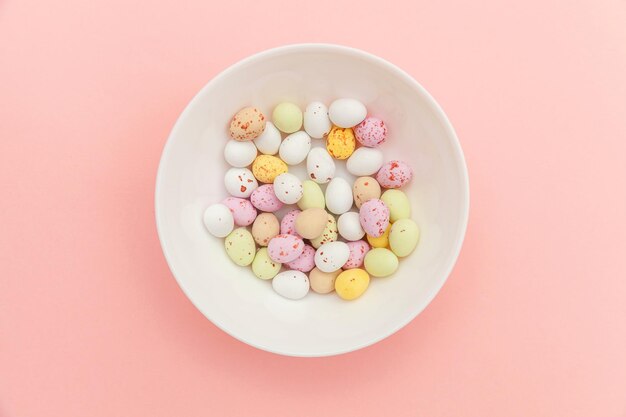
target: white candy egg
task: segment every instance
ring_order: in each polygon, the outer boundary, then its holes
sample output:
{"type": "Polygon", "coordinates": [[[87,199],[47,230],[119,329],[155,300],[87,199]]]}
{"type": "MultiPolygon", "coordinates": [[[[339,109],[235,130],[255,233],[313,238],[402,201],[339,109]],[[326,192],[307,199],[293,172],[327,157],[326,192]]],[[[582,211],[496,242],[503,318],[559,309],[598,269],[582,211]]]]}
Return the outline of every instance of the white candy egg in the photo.
{"type": "Polygon", "coordinates": [[[311,145],[311,138],[305,131],[299,131],[287,136],[280,145],[279,151],[279,155],[282,160],[289,165],[296,165],[302,162],[308,155],[311,145]]]}
{"type": "Polygon", "coordinates": [[[342,128],[350,128],[355,126],[364,120],[367,114],[367,109],[362,103],[355,99],[347,98],[342,98],[332,102],[329,108],[329,117],[333,124],[342,128]]]}
{"type": "Polygon", "coordinates": [[[264,154],[269,155],[275,155],[278,151],[282,140],[280,132],[271,122],[267,121],[265,128],[262,134],[255,139],[254,138],[254,143],[259,151],[264,154]]]}
{"type": "Polygon", "coordinates": [[[249,169],[245,168],[231,168],[225,173],[224,182],[227,192],[234,197],[245,198],[249,197],[252,192],[258,187],[258,182],[249,169]]]}
{"type": "Polygon", "coordinates": [[[327,209],[332,213],[337,214],[343,214],[351,209],[353,202],[352,188],[346,180],[340,177],[336,177],[331,180],[326,189],[325,196],[327,209]]]}
{"type": "Polygon", "coordinates": [[[375,174],[382,166],[384,162],[383,153],[378,148],[362,147],[355,150],[353,154],[348,159],[346,165],[348,171],[355,176],[369,176],[375,174]]]}
{"type": "Polygon", "coordinates": [[[240,168],[249,166],[253,162],[257,155],[257,147],[250,141],[237,141],[230,139],[227,143],[224,149],[224,155],[225,159],[229,165],[240,168]]]}
{"type": "Polygon", "coordinates": [[[330,155],[325,148],[318,147],[310,150],[306,161],[308,177],[320,185],[328,182],[334,177],[336,168],[333,158],[330,155]]]}
{"type": "Polygon", "coordinates": [[[306,108],[304,115],[304,128],[311,138],[321,139],[330,132],[332,125],[328,115],[328,109],[322,102],[311,102],[306,108]]]}
{"type": "Polygon", "coordinates": [[[272,286],[276,293],[286,298],[296,300],[303,298],[309,291],[310,286],[308,276],[301,271],[289,270],[280,273],[275,276],[272,281],[272,286]]]}
{"type": "Polygon", "coordinates": [[[333,272],[339,270],[347,261],[350,255],[350,250],[348,245],[344,242],[338,241],[329,242],[322,245],[316,250],[315,257],[315,264],[317,268],[323,272],[333,272]]]}
{"type": "Polygon", "coordinates": [[[273,184],[274,192],[277,198],[282,202],[286,204],[295,204],[302,198],[303,192],[303,187],[301,181],[295,175],[288,173],[283,173],[276,177],[273,184]]]}
{"type": "Polygon", "coordinates": [[[216,237],[223,238],[230,234],[234,228],[234,221],[233,214],[227,206],[223,204],[218,203],[210,206],[206,209],[203,215],[203,222],[209,233],[216,237]]]}
{"type": "Polygon", "coordinates": [[[347,212],[338,217],[337,223],[338,231],[341,236],[348,241],[356,241],[361,239],[364,237],[365,233],[360,223],[359,214],[358,212],[347,212]]]}

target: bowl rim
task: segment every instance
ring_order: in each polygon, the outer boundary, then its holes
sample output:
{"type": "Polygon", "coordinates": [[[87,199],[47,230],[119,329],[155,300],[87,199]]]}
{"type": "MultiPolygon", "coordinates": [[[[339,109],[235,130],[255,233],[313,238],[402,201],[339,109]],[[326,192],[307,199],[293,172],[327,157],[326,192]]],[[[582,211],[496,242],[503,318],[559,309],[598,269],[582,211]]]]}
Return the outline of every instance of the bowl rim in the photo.
{"type": "Polygon", "coordinates": [[[444,285],[456,264],[465,238],[469,216],[470,200],[470,193],[468,171],[463,151],[455,131],[446,114],[428,91],[410,75],[399,67],[384,59],[371,53],[355,48],[342,45],[325,43],[300,43],[270,48],[251,55],[229,66],[210,79],[192,98],[178,117],[172,128],[163,148],[157,171],[155,187],[155,219],[157,232],[164,257],[172,274],[183,292],[195,307],[210,321],[220,329],[237,340],[261,350],[280,355],[295,357],[322,357],[338,355],[356,351],[365,348],[381,341],[394,334],[416,318],[432,301],[444,285]],[[379,335],[363,343],[343,348],[317,352],[302,352],[279,349],[249,340],[246,336],[232,332],[198,306],[191,295],[191,291],[186,287],[172,260],[170,245],[164,236],[164,219],[159,207],[162,190],[161,186],[165,163],[170,156],[173,140],[187,115],[206,90],[229,74],[254,61],[293,52],[321,52],[339,53],[367,60],[384,68],[405,81],[421,94],[431,107],[442,123],[446,132],[452,140],[452,145],[456,162],[461,171],[463,196],[459,222],[460,228],[458,238],[452,250],[443,278],[427,296],[423,305],[419,305],[404,318],[391,326],[379,335]]]}

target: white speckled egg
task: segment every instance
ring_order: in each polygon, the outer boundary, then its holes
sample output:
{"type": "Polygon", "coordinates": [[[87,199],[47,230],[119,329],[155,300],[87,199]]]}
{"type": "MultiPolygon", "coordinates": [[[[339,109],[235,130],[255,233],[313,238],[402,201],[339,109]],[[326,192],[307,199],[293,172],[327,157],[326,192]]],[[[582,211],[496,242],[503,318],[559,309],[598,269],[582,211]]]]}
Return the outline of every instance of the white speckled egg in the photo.
{"type": "Polygon", "coordinates": [[[351,209],[353,202],[353,197],[352,188],[346,180],[340,177],[336,177],[331,180],[326,189],[325,197],[328,210],[335,214],[343,214],[351,209]]]}
{"type": "Polygon", "coordinates": [[[332,126],[331,122],[328,116],[328,109],[322,102],[311,102],[306,108],[304,114],[304,130],[313,138],[320,139],[327,135],[332,126]]]}
{"type": "Polygon", "coordinates": [[[360,224],[359,213],[355,212],[347,212],[338,217],[337,224],[338,231],[341,236],[348,241],[356,241],[364,238],[365,232],[360,224]]]}
{"type": "Polygon", "coordinates": [[[249,197],[254,190],[258,187],[258,182],[250,170],[246,168],[231,168],[225,173],[224,182],[227,192],[234,197],[245,198],[249,197]]]}
{"type": "Polygon", "coordinates": [[[355,151],[348,159],[346,165],[348,171],[355,176],[369,176],[375,174],[382,167],[384,160],[383,153],[377,148],[362,147],[355,150],[355,151]]]}
{"type": "Polygon", "coordinates": [[[346,242],[336,241],[334,242],[329,242],[322,245],[316,250],[315,257],[315,264],[317,268],[323,272],[332,272],[341,268],[347,261],[350,255],[350,250],[346,242]]]}
{"type": "Polygon", "coordinates": [[[355,99],[349,98],[341,98],[343,99],[338,99],[332,102],[329,108],[329,117],[333,124],[342,128],[350,128],[355,126],[363,121],[367,114],[367,109],[362,103],[355,99]]]}
{"type": "Polygon", "coordinates": [[[298,131],[287,136],[282,142],[279,148],[279,155],[282,160],[289,165],[296,165],[302,162],[308,155],[311,145],[311,139],[307,133],[303,131],[298,131]]]}
{"type": "Polygon", "coordinates": [[[257,149],[253,143],[249,141],[238,141],[231,139],[227,143],[224,149],[224,156],[227,163],[231,166],[241,168],[249,166],[253,162],[257,155],[257,149]]]}
{"type": "Polygon", "coordinates": [[[272,286],[275,292],[284,297],[289,299],[296,300],[303,298],[309,291],[310,286],[308,276],[300,271],[291,270],[289,271],[285,271],[278,274],[272,279],[272,286]]]}
{"type": "Polygon", "coordinates": [[[226,205],[217,203],[218,204],[213,204],[206,209],[203,215],[203,223],[211,235],[222,238],[231,233],[234,227],[234,219],[230,210],[226,205]]]}
{"type": "Polygon", "coordinates": [[[314,181],[319,184],[323,184],[329,182],[335,176],[336,167],[333,159],[325,148],[318,147],[310,150],[309,154],[308,154],[306,163],[308,176],[314,181]]]}
{"type": "Polygon", "coordinates": [[[282,140],[280,132],[274,125],[274,124],[268,121],[262,134],[254,140],[254,144],[259,151],[263,154],[270,155],[275,155],[278,151],[282,140]]]}
{"type": "Polygon", "coordinates": [[[288,173],[283,173],[276,177],[274,181],[274,191],[278,199],[285,204],[294,204],[299,201],[303,194],[303,189],[302,184],[299,179],[295,175],[288,173]]]}

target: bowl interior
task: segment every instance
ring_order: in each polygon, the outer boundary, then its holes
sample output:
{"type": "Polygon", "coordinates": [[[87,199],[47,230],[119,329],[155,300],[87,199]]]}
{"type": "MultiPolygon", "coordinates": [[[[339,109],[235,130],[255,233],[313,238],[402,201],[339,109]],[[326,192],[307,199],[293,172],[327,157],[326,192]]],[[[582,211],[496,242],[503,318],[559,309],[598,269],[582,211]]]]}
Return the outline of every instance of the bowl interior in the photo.
{"type": "MultiPolygon", "coordinates": [[[[445,281],[457,257],[466,227],[468,204],[467,176],[462,154],[454,133],[441,110],[421,87],[404,73],[385,61],[360,51],[330,45],[300,45],[268,51],[244,60],[222,73],[201,90],[181,115],[166,145],[158,174],[156,200],[157,226],[165,255],[178,282],[192,302],[214,323],[238,339],[263,349],[287,355],[318,356],[347,352],[373,343],[393,333],[414,318],[433,298],[445,281]],[[334,294],[319,295],[312,292],[300,301],[286,300],[273,292],[270,282],[256,279],[250,269],[236,266],[226,257],[222,240],[210,236],[204,229],[201,218],[206,205],[223,200],[227,195],[222,181],[227,167],[222,155],[230,117],[243,106],[256,105],[269,117],[274,106],[283,101],[295,102],[304,108],[309,101],[317,100],[327,103],[338,97],[354,97],[366,104],[369,114],[385,119],[389,130],[387,143],[382,147],[386,159],[402,159],[414,168],[414,180],[405,190],[412,203],[413,218],[421,228],[420,244],[414,253],[401,261],[399,270],[390,278],[373,278],[369,290],[355,302],[344,302],[334,294]]],[[[342,162],[338,175],[349,177],[342,162]]],[[[289,171],[304,174],[303,166],[289,171]]],[[[323,140],[313,140],[315,146],[323,146],[323,140]]]]}

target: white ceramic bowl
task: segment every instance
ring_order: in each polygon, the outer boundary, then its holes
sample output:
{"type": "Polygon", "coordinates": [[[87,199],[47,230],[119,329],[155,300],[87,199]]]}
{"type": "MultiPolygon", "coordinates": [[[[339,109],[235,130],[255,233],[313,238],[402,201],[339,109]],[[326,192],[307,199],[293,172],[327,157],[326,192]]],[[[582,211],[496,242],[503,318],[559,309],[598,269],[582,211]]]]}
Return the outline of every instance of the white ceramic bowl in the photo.
{"type": "MultiPolygon", "coordinates": [[[[410,76],[385,60],[358,50],[334,45],[304,44],[268,50],[245,59],[227,69],[210,81],[192,100],[176,122],[162,154],[156,184],[156,221],[162,248],[168,263],[181,288],[197,308],[216,325],[234,337],[255,347],[280,354],[298,356],[322,356],[339,354],[368,346],[396,332],[420,313],[439,291],[454,266],[463,241],[469,211],[469,190],[467,173],[462,151],[451,124],[433,98],[410,76]],[[320,295],[310,292],[302,301],[287,300],[274,293],[270,282],[257,279],[248,268],[237,267],[226,257],[222,240],[209,235],[202,225],[202,212],[209,204],[223,200],[227,195],[223,185],[223,176],[227,167],[223,157],[229,119],[243,106],[254,105],[270,116],[275,105],[283,101],[295,102],[304,108],[309,101],[319,100],[327,103],[339,97],[356,97],[367,106],[369,114],[381,117],[389,128],[388,140],[382,148],[387,159],[402,159],[414,168],[414,180],[404,190],[411,200],[414,218],[421,229],[421,239],[416,252],[401,260],[398,272],[387,278],[373,278],[369,288],[361,298],[351,302],[342,301],[336,294],[320,295]]],[[[322,146],[322,140],[314,140],[317,146],[322,146]]],[[[349,176],[344,169],[338,175],[349,176]]]]}

